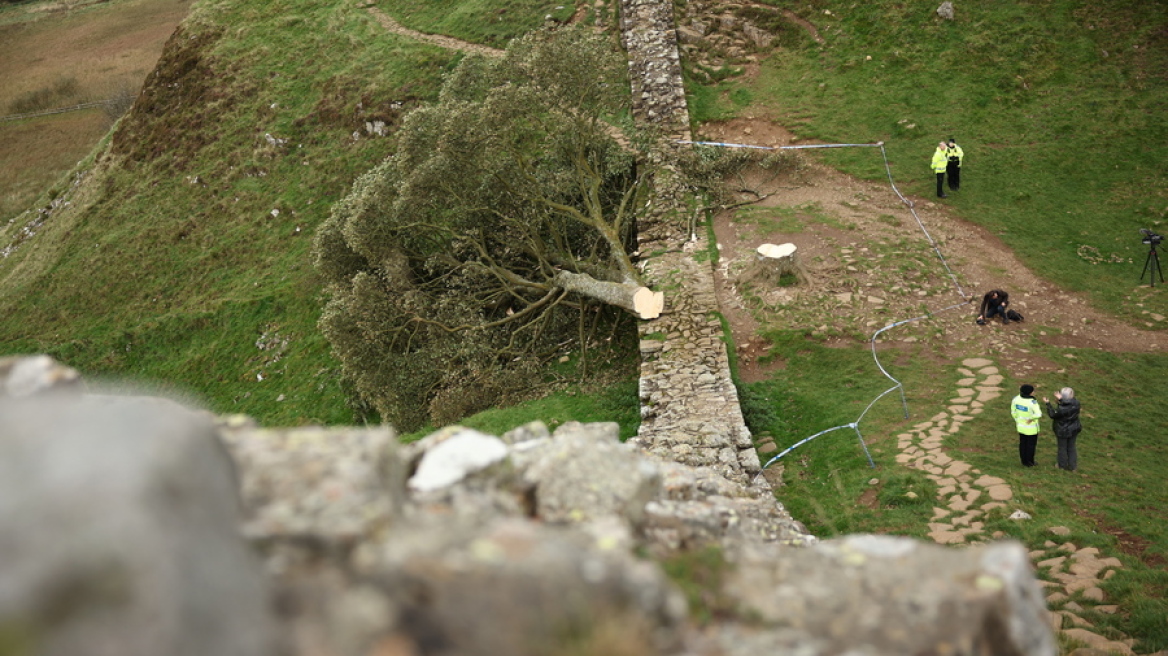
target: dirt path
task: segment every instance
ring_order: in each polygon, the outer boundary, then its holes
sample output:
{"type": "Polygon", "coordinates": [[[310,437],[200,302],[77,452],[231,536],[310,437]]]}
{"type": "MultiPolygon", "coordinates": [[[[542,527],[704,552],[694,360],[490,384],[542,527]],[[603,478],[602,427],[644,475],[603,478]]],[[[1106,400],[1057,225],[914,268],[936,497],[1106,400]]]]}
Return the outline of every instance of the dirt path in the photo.
{"type": "MultiPolygon", "coordinates": [[[[1028,352],[1026,345],[1035,335],[1048,344],[1070,348],[1094,348],[1124,352],[1161,351],[1168,349],[1168,337],[1161,333],[1138,330],[1090,307],[1086,298],[1037,277],[995,235],[955,217],[946,206],[924,199],[913,199],[918,216],[939,247],[958,284],[941,265],[911,213],[886,184],[857,180],[811,162],[770,182],[765,189],[774,193],[748,210],[716,216],[714,230],[721,249],[721,264],[716,279],[720,299],[738,344],[743,378],[749,382],[766,377],[768,371],[755,360],[767,347],[757,336],[756,312],[788,326],[809,328],[831,340],[866,341],[877,328],[967,301],[971,304],[886,333],[887,339],[931,343],[950,362],[981,355],[997,355],[1013,379],[1060,369],[1062,365],[1028,352]],[[745,298],[733,282],[761,243],[795,243],[813,281],[810,285],[769,290],[764,296],[745,298]],[[1028,318],[1023,324],[978,326],[972,322],[982,293],[992,287],[1010,291],[1012,306],[1028,318]],[[814,229],[788,228],[800,222],[814,224],[814,229]],[[790,223],[773,219],[777,212],[792,217],[790,223]]],[[[793,137],[780,127],[763,121],[742,119],[706,128],[705,139],[764,145],[789,145],[793,137]]],[[[1140,302],[1139,295],[1159,293],[1159,289],[1135,287],[1132,302],[1140,302]]],[[[1164,322],[1164,316],[1147,313],[1148,325],[1164,322]]]]}
{"type": "Polygon", "coordinates": [[[477,54],[487,57],[500,57],[504,54],[502,50],[463,41],[445,36],[425,33],[407,28],[374,6],[367,6],[367,10],[388,32],[428,43],[443,48],[477,54]]]}

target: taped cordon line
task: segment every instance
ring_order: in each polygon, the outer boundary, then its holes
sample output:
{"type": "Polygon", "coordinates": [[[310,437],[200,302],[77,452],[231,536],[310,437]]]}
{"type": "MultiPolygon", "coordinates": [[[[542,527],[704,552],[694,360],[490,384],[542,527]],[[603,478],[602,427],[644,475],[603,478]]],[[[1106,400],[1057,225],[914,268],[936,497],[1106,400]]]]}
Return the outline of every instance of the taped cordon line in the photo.
{"type": "Polygon", "coordinates": [[[765,146],[720,142],[698,142],[692,141],[680,140],[675,143],[683,144],[711,146],[733,148],[739,148],[769,150],[821,149],[826,148],[859,147],[879,147],[883,148],[883,142],[879,142],[872,144],[813,144],[790,146],[765,146]]]}
{"type": "Polygon", "coordinates": [[[683,141],[676,142],[682,144],[728,148],[740,148],[762,150],[791,150],[852,147],[879,147],[891,189],[909,210],[927,239],[963,301],[934,312],[928,312],[924,315],[891,323],[874,332],[870,339],[872,357],[880,372],[895,384],[874,398],[854,422],[826,429],[801,440],[770,459],[761,467],[760,472],[792,451],[818,437],[837,430],[853,429],[872,469],[875,465],[859,427],[860,423],[869,411],[878,401],[894,391],[899,391],[905,419],[910,418],[903,384],[889,373],[880,362],[876,348],[876,341],[883,332],[901,326],[933,317],[937,315],[967,305],[970,299],[961,286],[937,244],[915,211],[914,204],[899,191],[893,178],[883,142],[864,144],[814,144],[791,146],[765,146],[720,142],[683,141]]]}

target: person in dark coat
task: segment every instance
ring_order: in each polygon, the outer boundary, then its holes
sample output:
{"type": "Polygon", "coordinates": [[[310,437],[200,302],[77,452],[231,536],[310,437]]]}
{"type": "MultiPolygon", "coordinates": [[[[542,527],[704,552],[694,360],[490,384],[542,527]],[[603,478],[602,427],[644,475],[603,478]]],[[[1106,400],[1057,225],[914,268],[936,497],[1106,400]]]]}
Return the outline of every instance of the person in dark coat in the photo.
{"type": "Polygon", "coordinates": [[[950,137],[947,143],[947,173],[949,190],[958,191],[960,187],[960,173],[963,160],[963,151],[961,147],[957,145],[954,138],[950,137]]]}
{"type": "Polygon", "coordinates": [[[1053,421],[1053,431],[1056,436],[1058,444],[1057,464],[1059,468],[1074,472],[1077,468],[1077,460],[1076,439],[1081,430],[1080,413],[1080,403],[1074,396],[1074,389],[1065,386],[1061,391],[1053,393],[1058,405],[1053,407],[1047,398],[1042,398],[1047,408],[1047,414],[1053,421]]]}
{"type": "Polygon", "coordinates": [[[988,292],[984,295],[977,320],[978,324],[983,324],[996,315],[1000,315],[1002,319],[1003,323],[1011,323],[1006,313],[1009,305],[1009,296],[1007,292],[995,289],[988,292]]]}

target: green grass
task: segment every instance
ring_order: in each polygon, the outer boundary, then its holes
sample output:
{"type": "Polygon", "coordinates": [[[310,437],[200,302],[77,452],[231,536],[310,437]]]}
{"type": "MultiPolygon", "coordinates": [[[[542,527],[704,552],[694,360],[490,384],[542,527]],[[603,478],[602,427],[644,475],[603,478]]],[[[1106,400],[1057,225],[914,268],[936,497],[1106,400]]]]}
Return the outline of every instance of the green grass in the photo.
{"type": "MultiPolygon", "coordinates": [[[[493,435],[500,435],[512,429],[534,421],[540,421],[553,431],[562,424],[572,421],[583,422],[615,422],[619,424],[621,442],[635,436],[640,424],[640,411],[638,395],[638,379],[634,376],[603,387],[592,385],[573,385],[555,394],[503,408],[495,408],[467,417],[457,423],[493,435]]],[[[403,442],[413,442],[436,430],[432,425],[400,437],[403,442]]]]}
{"type": "MultiPolygon", "coordinates": [[[[1168,356],[1160,354],[1115,354],[1079,349],[1064,351],[1034,343],[1033,352],[1055,362],[1075,362],[1062,373],[1039,374],[1034,380],[1040,397],[1063,386],[1072,386],[1083,403],[1084,430],[1078,441],[1080,470],[1072,474],[1054,468],[1056,444],[1046,421],[1038,452],[1039,468],[1022,470],[1017,461],[1017,438],[1003,397],[946,440],[945,451],[985,473],[1005,479],[1015,491],[1013,503],[986,516],[985,534],[999,531],[1038,550],[1049,540],[1099,548],[1122,559],[1124,567],[1102,585],[1110,603],[1119,604],[1122,614],[1090,613],[1093,624],[1139,639],[1145,652],[1168,647],[1168,629],[1161,620],[1168,615],[1168,487],[1163,486],[1163,464],[1168,458],[1161,415],[1149,407],[1146,386],[1168,368],[1168,356]],[[1018,507],[1035,517],[1029,522],[1009,521],[1006,516],[1018,507]],[[1064,525],[1073,531],[1068,538],[1054,537],[1047,528],[1064,525]]],[[[896,464],[896,435],[944,408],[956,388],[956,366],[942,365],[925,350],[882,349],[880,362],[905,384],[911,417],[905,421],[896,392],[878,402],[859,425],[878,468],[870,469],[853,430],[846,428],[822,435],[785,456],[771,467],[783,466],[786,485],[776,492],[793,516],[806,523],[813,533],[825,538],[856,532],[888,533],[924,537],[936,501],[936,486],[921,472],[896,464]]],[[[753,432],[771,434],[780,450],[820,431],[853,423],[871,400],[891,385],[879,372],[865,346],[829,347],[792,332],[768,333],[774,345],[771,357],[783,360],[787,374],[740,387],[744,411],[753,432]]],[[[1015,381],[1006,380],[1007,396],[1015,381]]]]}
{"type": "MultiPolygon", "coordinates": [[[[10,258],[0,261],[0,351],[49,352],[93,378],[130,378],[196,394],[216,412],[245,412],[265,423],[351,422],[354,418],[341,387],[338,368],[316,328],[321,289],[308,256],[312,233],[353,179],[389,153],[389,141],[364,132],[365,121],[383,120],[392,127],[403,109],[434,96],[439,78],[458,55],[387,34],[368,14],[347,3],[245,3],[208,1],[200,4],[184,24],[180,47],[165,55],[134,115],[122,120],[112,140],[113,156],[81,167],[101,181],[76,190],[59,183],[48,194],[68,198],[72,207],[58,212],[10,258]],[[256,342],[273,332],[288,339],[279,355],[259,348],[256,342]]],[[[0,233],[5,245],[21,223],[0,233]]]]}
{"type": "MultiPolygon", "coordinates": [[[[719,113],[701,112],[712,119],[744,113],[775,119],[805,138],[848,143],[885,141],[893,175],[904,192],[929,197],[933,181],[928,162],[937,141],[953,134],[966,151],[962,191],[946,201],[962,216],[991,230],[1041,275],[1087,293],[1098,306],[1135,322],[1139,317],[1124,297],[1136,286],[1148,248],[1140,243],[1139,227],[1168,232],[1168,180],[1162,166],[1168,155],[1168,6],[1120,0],[1102,5],[1073,0],[977,5],[960,8],[956,22],[937,20],[933,7],[882,0],[857,5],[820,1],[798,10],[814,22],[827,44],[775,49],[751,83],[738,82],[754,99],[746,109],[724,101],[719,113]],[[1097,249],[1108,262],[1092,262],[1080,255],[1081,248],[1097,249]]],[[[835,149],[823,154],[825,161],[869,180],[884,178],[883,162],[865,149],[835,149]]],[[[710,93],[729,98],[731,81],[689,91],[699,108],[710,93]]],[[[1168,299],[1156,300],[1161,315],[1168,306],[1168,299]]]]}
{"type": "MultiPolygon", "coordinates": [[[[889,426],[903,422],[903,410],[895,391],[877,403],[857,426],[878,468],[872,471],[852,423],[857,421],[874,398],[894,385],[877,370],[869,351],[862,348],[834,348],[806,338],[801,332],[777,331],[765,335],[772,343],[771,359],[782,359],[784,372],[798,372],[798,376],[778,374],[765,381],[739,386],[744,415],[753,434],[770,434],[781,451],[814,434],[836,428],[793,450],[773,466],[783,466],[786,485],[777,493],[792,515],[805,523],[813,533],[824,538],[859,532],[891,533],[924,536],[925,522],[919,518],[930,513],[936,488],[922,473],[895,466],[895,440],[888,437],[889,426]],[[862,504],[874,495],[880,502],[872,508],[862,504]],[[880,481],[876,486],[869,484],[874,477],[880,481]]],[[[883,351],[882,362],[912,360],[910,352],[883,351]]],[[[907,381],[923,379],[927,372],[907,372],[906,388],[913,389],[907,381]]],[[[777,454],[762,457],[764,463],[777,454]]]]}
{"type": "Polygon", "coordinates": [[[502,48],[512,39],[542,26],[549,15],[556,22],[566,22],[575,11],[575,4],[571,2],[540,0],[384,0],[378,3],[378,7],[407,27],[423,32],[448,35],[471,42],[502,48]]]}
{"type": "MultiPolygon", "coordinates": [[[[1168,230],[1168,180],[1161,169],[1168,156],[1168,47],[1168,6],[1120,0],[1103,4],[1069,0],[959,6],[956,22],[939,20],[930,6],[879,0],[858,5],[818,0],[789,8],[815,25],[825,44],[785,40],[768,55],[755,78],[720,78],[687,90],[700,122],[749,115],[779,122],[802,138],[834,143],[885,142],[893,176],[902,192],[932,200],[931,154],[937,141],[953,134],[966,151],[962,190],[945,202],[957,215],[994,233],[1043,278],[1090,296],[1092,304],[1144,329],[1148,313],[1168,314],[1168,298],[1157,289],[1136,289],[1147,252],[1137,229],[1168,230]]],[[[1168,559],[1168,489],[1161,482],[1167,446],[1156,393],[1168,356],[1053,350],[1037,338],[1024,348],[1063,369],[1036,377],[1041,392],[1070,384],[1084,402],[1084,434],[1079,438],[1080,473],[1070,475],[1053,468],[1055,444],[1048,431],[1038,455],[1045,467],[1023,471],[1017,464],[1017,439],[1004,409],[990,409],[965,425],[945,448],[982,471],[1009,480],[1018,506],[1036,517],[1030,522],[1009,521],[1004,512],[990,513],[985,531],[1000,531],[1037,549],[1050,539],[1049,526],[1066,525],[1076,546],[1094,545],[1122,559],[1125,567],[1103,585],[1119,615],[1089,614],[1103,633],[1138,638],[1140,652],[1168,648],[1168,579],[1164,566],[1168,559]]],[[[895,463],[895,435],[944,407],[957,379],[944,338],[882,350],[882,362],[905,383],[912,419],[904,421],[895,393],[878,402],[860,425],[878,467],[872,471],[850,428],[829,432],[781,459],[786,484],[777,494],[794,515],[823,538],[861,530],[922,536],[936,502],[934,485],[922,475],[895,463]]],[[[849,423],[887,385],[858,334],[853,345],[787,330],[772,330],[773,356],[784,364],[769,380],[739,387],[744,413],[755,434],[769,433],[781,450],[814,433],[849,423]]],[[[883,161],[867,149],[835,149],[811,155],[863,179],[884,180],[883,161]]],[[[767,210],[739,214],[764,230],[797,228],[796,220],[767,210]]],[[[922,268],[902,255],[897,261],[906,276],[922,268]]]]}

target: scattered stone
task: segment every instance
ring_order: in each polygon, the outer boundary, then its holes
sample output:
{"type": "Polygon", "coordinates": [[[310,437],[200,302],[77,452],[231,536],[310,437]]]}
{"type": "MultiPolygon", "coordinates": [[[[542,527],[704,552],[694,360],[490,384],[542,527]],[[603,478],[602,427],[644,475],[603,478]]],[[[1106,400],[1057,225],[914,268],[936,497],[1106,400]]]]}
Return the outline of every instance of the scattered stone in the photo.
{"type": "Polygon", "coordinates": [[[1057,536],[1064,537],[1070,535],[1071,533],[1070,529],[1066,527],[1062,526],[1056,526],[1048,528],[1048,532],[1057,536]]]}
{"type": "Polygon", "coordinates": [[[17,398],[52,392],[67,392],[78,393],[82,392],[81,377],[77,371],[69,367],[62,365],[46,354],[32,356],[13,356],[0,358],[0,398],[9,397],[17,398]]]}
{"type": "Polygon", "coordinates": [[[1109,654],[1113,656],[1118,653],[1121,656],[1134,656],[1134,653],[1129,646],[1121,642],[1115,641],[1111,641],[1097,634],[1082,628],[1070,628],[1062,631],[1062,634],[1068,638],[1084,643],[1089,647],[1109,654]]]}
{"type": "Polygon", "coordinates": [[[454,484],[471,474],[484,469],[504,459],[508,452],[506,444],[500,438],[485,435],[471,429],[456,426],[427,437],[435,446],[422,445],[424,452],[416,472],[408,481],[409,489],[418,492],[434,491],[454,484]]]}

